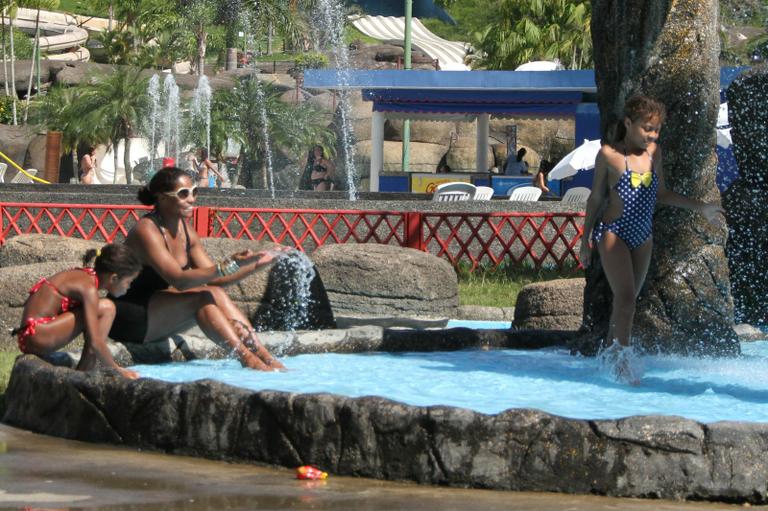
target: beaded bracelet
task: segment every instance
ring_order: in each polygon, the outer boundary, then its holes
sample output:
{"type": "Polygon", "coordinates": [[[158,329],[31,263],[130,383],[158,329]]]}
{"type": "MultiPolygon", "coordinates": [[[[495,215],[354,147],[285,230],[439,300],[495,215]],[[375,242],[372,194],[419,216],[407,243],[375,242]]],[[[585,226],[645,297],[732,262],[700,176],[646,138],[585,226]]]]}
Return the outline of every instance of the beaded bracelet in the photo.
{"type": "Polygon", "coordinates": [[[229,258],[217,264],[217,271],[220,275],[225,276],[231,275],[239,271],[240,267],[238,263],[233,259],[229,258]]]}

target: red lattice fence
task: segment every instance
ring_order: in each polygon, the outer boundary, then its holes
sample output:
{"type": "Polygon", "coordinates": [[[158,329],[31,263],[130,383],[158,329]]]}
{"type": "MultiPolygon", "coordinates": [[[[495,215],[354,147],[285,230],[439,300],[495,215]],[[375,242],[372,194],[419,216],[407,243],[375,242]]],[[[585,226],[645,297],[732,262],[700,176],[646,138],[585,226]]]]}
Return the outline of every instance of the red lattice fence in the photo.
{"type": "MultiPolygon", "coordinates": [[[[538,268],[544,266],[557,267],[578,264],[577,247],[583,231],[583,213],[517,212],[473,213],[455,213],[345,210],[267,209],[211,207],[197,207],[193,221],[194,227],[201,237],[266,240],[291,246],[308,253],[328,243],[376,243],[397,245],[429,252],[446,259],[454,265],[465,265],[472,269],[482,266],[497,266],[506,261],[516,264],[528,263],[538,268]]],[[[41,233],[101,240],[107,242],[123,239],[129,230],[150,207],[125,205],[56,204],[27,203],[0,203],[0,245],[11,236],[29,233],[41,233]]]]}

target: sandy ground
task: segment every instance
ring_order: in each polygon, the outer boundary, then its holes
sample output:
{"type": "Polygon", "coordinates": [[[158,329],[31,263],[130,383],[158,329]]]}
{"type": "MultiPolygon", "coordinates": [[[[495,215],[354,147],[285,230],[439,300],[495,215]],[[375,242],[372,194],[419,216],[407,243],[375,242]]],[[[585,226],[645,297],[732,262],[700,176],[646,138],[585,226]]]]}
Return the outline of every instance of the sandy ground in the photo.
{"type": "Polygon", "coordinates": [[[694,503],[565,495],[546,493],[528,493],[454,489],[333,476],[323,482],[295,480],[293,470],[220,462],[54,438],[0,425],[0,509],[27,510],[67,510],[82,509],[119,511],[177,510],[190,511],[215,510],[400,510],[567,511],[642,510],[674,511],[703,510],[734,510],[742,507],[722,504],[694,503]]]}

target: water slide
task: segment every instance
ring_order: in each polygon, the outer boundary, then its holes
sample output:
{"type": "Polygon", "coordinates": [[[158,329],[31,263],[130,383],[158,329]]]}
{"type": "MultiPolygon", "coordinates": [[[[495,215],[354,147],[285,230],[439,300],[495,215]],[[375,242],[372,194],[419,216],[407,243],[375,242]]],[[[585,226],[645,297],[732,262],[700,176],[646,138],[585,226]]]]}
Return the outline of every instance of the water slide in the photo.
{"type": "MultiPolygon", "coordinates": [[[[433,58],[438,60],[441,70],[467,70],[471,69],[463,62],[469,47],[469,43],[450,41],[440,38],[425,27],[418,18],[412,18],[412,43],[433,58]]],[[[363,33],[370,37],[381,40],[396,40],[403,41],[405,32],[405,21],[404,17],[380,16],[359,16],[352,19],[354,26],[363,33]]]]}
{"type": "MultiPolygon", "coordinates": [[[[75,17],[68,14],[48,11],[40,11],[39,26],[41,35],[40,40],[40,46],[44,59],[62,61],[79,61],[84,62],[90,60],[90,53],[84,46],[89,36],[88,31],[81,27],[75,17]]],[[[27,33],[33,34],[35,29],[35,22],[38,12],[34,9],[18,8],[14,26],[27,33]]],[[[6,19],[6,25],[10,22],[6,19]]]]}

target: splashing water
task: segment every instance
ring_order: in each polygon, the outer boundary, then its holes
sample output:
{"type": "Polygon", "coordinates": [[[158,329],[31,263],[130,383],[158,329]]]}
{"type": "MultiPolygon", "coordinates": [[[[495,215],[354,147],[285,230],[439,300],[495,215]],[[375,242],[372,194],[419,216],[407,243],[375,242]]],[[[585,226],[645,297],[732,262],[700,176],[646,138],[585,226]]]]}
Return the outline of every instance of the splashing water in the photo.
{"type": "Polygon", "coordinates": [[[211,104],[212,92],[207,75],[201,75],[198,82],[198,85],[194,92],[191,108],[192,116],[195,121],[203,124],[205,128],[205,148],[210,155],[211,145],[211,104]]]}
{"type": "Polygon", "coordinates": [[[269,126],[266,107],[266,98],[262,87],[261,82],[257,81],[257,85],[256,89],[262,123],[262,131],[267,169],[268,185],[273,200],[275,197],[274,175],[273,163],[269,133],[269,126]]]}
{"type": "Polygon", "coordinates": [[[173,75],[169,73],[165,77],[163,85],[163,94],[165,101],[165,119],[163,133],[163,138],[165,146],[165,156],[173,154],[177,162],[179,161],[180,151],[180,128],[181,124],[180,113],[180,99],[179,88],[173,75]]]}
{"type": "Polygon", "coordinates": [[[151,109],[149,122],[150,140],[150,171],[152,170],[157,154],[156,155],[157,134],[158,128],[161,122],[160,115],[160,82],[158,74],[154,74],[149,81],[147,93],[150,99],[151,109]]]}
{"type": "Polygon", "coordinates": [[[348,49],[344,41],[344,26],[345,20],[344,9],[339,0],[319,0],[317,7],[317,15],[316,19],[320,22],[326,41],[331,48],[335,65],[341,87],[339,97],[339,112],[341,120],[342,142],[349,200],[357,200],[357,173],[355,165],[355,155],[354,134],[351,122],[352,111],[350,89],[350,65],[348,49]]]}
{"type": "Polygon", "coordinates": [[[639,383],[642,377],[644,370],[642,365],[641,358],[633,346],[622,346],[615,338],[609,347],[599,350],[596,358],[599,366],[602,373],[608,376],[613,380],[620,383],[626,383],[635,385],[639,383]]]}
{"type": "Polygon", "coordinates": [[[297,250],[291,250],[278,258],[287,275],[292,279],[292,296],[287,296],[284,305],[284,323],[287,330],[294,331],[302,325],[307,324],[311,299],[311,283],[315,276],[315,270],[311,261],[304,253],[297,250]]]}

